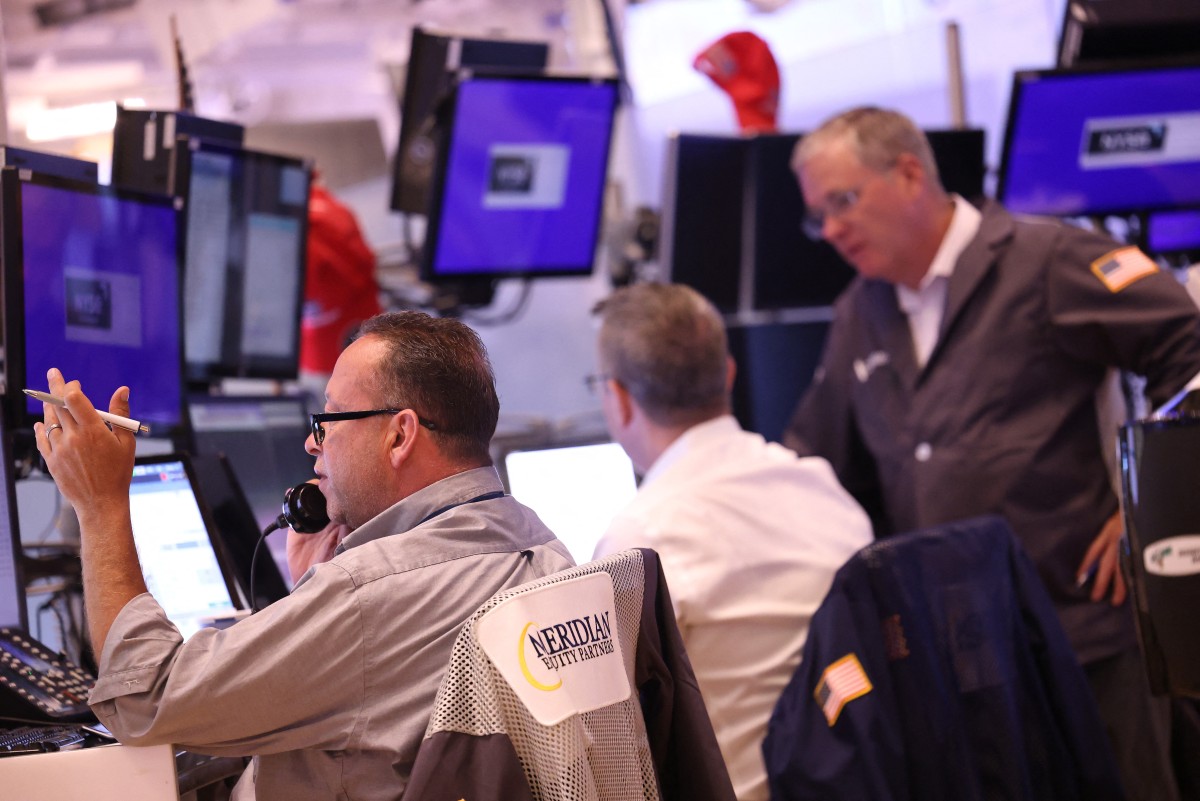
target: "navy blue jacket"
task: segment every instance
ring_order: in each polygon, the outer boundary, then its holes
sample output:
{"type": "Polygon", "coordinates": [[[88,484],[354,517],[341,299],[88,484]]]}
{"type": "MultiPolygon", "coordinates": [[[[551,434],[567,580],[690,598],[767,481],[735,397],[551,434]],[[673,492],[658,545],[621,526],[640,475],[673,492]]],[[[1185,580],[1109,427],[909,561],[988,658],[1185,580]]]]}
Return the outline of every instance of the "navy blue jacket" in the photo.
{"type": "Polygon", "coordinates": [[[1115,801],[1124,797],[1093,698],[1041,582],[1002,518],[985,517],[881,540],[860,551],[836,574],[831,590],[813,618],[801,664],[774,711],[763,747],[773,799],[838,801],[973,801],[977,799],[1115,801]],[[840,694],[820,685],[827,668],[852,653],[862,667],[843,669],[840,694]]]}

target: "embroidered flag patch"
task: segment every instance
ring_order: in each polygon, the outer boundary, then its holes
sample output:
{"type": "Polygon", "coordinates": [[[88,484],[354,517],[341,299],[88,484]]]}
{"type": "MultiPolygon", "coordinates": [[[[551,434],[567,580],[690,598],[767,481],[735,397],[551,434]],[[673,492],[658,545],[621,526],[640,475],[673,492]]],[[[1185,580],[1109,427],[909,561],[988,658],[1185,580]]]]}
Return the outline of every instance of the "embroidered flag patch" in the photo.
{"type": "Polygon", "coordinates": [[[1111,292],[1116,293],[1138,280],[1159,271],[1158,266],[1137,248],[1131,246],[1114,250],[1091,263],[1091,270],[1111,292]]]}
{"type": "Polygon", "coordinates": [[[814,698],[821,707],[830,728],[835,724],[844,706],[850,701],[865,695],[871,691],[873,687],[856,655],[851,653],[830,664],[823,672],[814,692],[814,698]]]}

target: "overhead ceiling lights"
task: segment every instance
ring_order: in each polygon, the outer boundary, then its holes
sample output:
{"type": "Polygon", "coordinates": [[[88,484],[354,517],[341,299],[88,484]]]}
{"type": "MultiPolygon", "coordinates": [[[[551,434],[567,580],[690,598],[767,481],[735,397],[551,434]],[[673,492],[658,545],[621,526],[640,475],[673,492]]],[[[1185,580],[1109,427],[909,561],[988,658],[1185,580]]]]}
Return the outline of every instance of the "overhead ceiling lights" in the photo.
{"type": "Polygon", "coordinates": [[[112,130],[115,124],[117,104],[113,101],[106,101],[59,108],[47,108],[33,115],[26,126],[26,138],[32,142],[43,142],[84,137],[112,130]]]}

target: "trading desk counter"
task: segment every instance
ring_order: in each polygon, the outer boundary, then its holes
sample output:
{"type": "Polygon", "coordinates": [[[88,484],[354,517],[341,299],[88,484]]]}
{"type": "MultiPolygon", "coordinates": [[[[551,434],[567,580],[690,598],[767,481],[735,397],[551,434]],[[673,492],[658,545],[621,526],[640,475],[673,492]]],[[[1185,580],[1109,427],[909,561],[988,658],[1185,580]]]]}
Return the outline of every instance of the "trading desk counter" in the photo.
{"type": "Polygon", "coordinates": [[[178,801],[175,750],[169,745],[146,747],[130,747],[116,744],[61,752],[15,756],[0,758],[0,796],[6,801],[138,801],[178,801]]]}

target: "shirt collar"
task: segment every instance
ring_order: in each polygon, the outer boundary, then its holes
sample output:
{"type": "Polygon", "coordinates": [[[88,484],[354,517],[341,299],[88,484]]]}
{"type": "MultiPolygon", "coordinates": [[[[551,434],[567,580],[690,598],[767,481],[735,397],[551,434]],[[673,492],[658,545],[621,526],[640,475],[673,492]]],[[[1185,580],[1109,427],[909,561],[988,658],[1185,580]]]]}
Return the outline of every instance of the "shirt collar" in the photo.
{"type": "Polygon", "coordinates": [[[440,509],[469,501],[490,492],[503,491],[503,486],[494,467],[489,466],[465,471],[442,479],[412,494],[396,503],[349,534],[337,548],[336,554],[379,538],[408,531],[418,525],[430,515],[440,509]]]}
{"type": "Polygon", "coordinates": [[[682,458],[688,451],[727,434],[732,431],[740,431],[740,425],[732,415],[725,414],[698,424],[688,429],[668,446],[653,463],[642,479],[642,486],[647,486],[663,474],[674,464],[682,458]]]}
{"type": "Polygon", "coordinates": [[[903,309],[915,305],[919,299],[938,278],[949,279],[961,254],[978,233],[982,219],[981,212],[960,196],[953,193],[952,198],[955,207],[950,225],[928,269],[915,290],[898,284],[895,286],[899,303],[903,309]]]}

